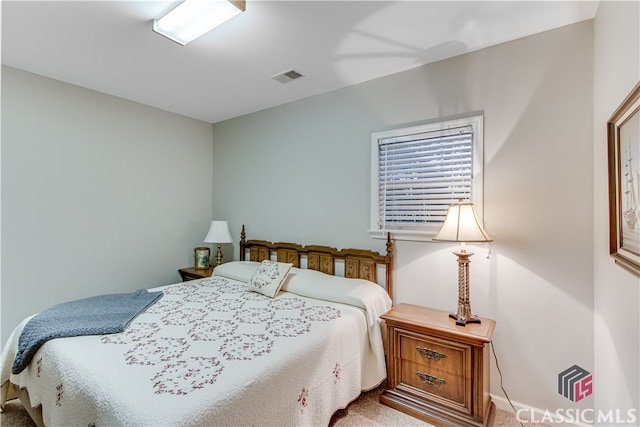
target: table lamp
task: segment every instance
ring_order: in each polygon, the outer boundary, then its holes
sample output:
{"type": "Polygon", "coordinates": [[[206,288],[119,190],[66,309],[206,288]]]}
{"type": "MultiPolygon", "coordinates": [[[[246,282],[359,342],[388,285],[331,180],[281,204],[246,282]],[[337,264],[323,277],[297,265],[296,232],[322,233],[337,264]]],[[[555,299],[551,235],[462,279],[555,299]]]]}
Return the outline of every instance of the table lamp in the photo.
{"type": "Polygon", "coordinates": [[[211,222],[210,228],[204,240],[205,243],[217,243],[217,248],[216,257],[217,265],[221,264],[222,257],[221,244],[224,243],[231,243],[232,239],[227,221],[215,221],[215,220],[211,222]]]}
{"type": "Polygon", "coordinates": [[[439,232],[431,239],[437,241],[442,241],[461,242],[461,247],[459,252],[452,252],[457,255],[458,269],[458,296],[457,313],[448,315],[455,320],[457,325],[464,326],[468,323],[481,323],[480,319],[471,313],[469,286],[469,258],[474,253],[466,251],[465,243],[478,242],[491,242],[493,240],[483,228],[478,218],[474,209],[473,203],[460,200],[458,203],[449,206],[447,214],[443,224],[439,232]]]}

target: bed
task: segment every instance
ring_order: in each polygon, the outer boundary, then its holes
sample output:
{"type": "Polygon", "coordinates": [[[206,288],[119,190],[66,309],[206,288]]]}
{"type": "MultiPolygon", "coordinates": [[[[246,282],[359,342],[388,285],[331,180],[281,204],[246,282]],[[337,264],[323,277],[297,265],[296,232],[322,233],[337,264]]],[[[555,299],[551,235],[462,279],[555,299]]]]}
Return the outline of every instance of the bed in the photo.
{"type": "Polygon", "coordinates": [[[123,333],[79,336],[49,340],[38,349],[29,365],[19,375],[11,373],[19,336],[29,318],[16,327],[2,352],[2,403],[19,396],[37,425],[49,426],[160,425],[202,426],[225,425],[327,425],[336,410],[344,408],[363,391],[375,388],[387,377],[379,317],[391,307],[393,253],[392,244],[388,237],[386,254],[363,250],[246,240],[243,225],[239,260],[217,266],[212,277],[150,289],[162,292],[162,297],[133,320],[123,333]],[[279,273],[281,289],[273,290],[273,270],[279,273]]]}

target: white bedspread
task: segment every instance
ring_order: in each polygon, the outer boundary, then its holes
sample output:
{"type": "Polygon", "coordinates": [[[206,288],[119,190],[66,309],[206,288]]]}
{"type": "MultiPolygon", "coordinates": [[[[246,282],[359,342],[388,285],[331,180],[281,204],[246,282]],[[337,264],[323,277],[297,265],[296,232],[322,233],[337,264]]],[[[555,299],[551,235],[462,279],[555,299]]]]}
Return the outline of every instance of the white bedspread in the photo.
{"type": "Polygon", "coordinates": [[[21,326],[16,329],[2,353],[2,383],[8,381],[28,390],[33,406],[42,405],[44,422],[49,426],[154,426],[327,425],[333,413],[357,397],[361,390],[373,388],[385,378],[385,364],[378,318],[392,305],[383,289],[364,281],[341,279],[341,290],[331,275],[295,270],[286,284],[288,291],[282,291],[273,299],[245,290],[246,283],[221,276],[162,287],[165,297],[134,320],[126,332],[119,334],[55,339],[42,345],[29,366],[20,375],[9,375],[21,326]],[[326,280],[328,286],[319,288],[317,281],[326,280]]]}

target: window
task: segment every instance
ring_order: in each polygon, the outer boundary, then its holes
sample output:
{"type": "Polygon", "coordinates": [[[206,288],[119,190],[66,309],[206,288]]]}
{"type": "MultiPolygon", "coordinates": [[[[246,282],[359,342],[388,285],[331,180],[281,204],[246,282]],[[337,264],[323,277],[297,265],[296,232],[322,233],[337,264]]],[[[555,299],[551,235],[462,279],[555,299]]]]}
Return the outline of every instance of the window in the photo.
{"type": "Polygon", "coordinates": [[[385,237],[387,231],[393,232],[394,238],[410,240],[428,240],[440,229],[449,205],[461,199],[474,201],[478,215],[482,217],[482,156],[483,116],[476,116],[467,118],[440,122],[372,134],[371,225],[370,234],[374,237],[385,237]]]}

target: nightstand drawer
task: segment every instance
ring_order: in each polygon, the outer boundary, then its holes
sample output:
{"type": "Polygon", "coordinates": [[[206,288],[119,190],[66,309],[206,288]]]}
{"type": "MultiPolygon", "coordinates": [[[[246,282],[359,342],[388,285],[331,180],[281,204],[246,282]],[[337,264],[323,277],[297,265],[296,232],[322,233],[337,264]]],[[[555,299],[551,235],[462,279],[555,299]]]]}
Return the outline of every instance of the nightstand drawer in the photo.
{"type": "Polygon", "coordinates": [[[470,346],[417,334],[410,332],[401,333],[400,340],[400,353],[402,358],[415,363],[425,365],[431,368],[446,372],[450,372],[457,373],[461,372],[465,359],[465,352],[469,350],[470,346]]]}
{"type": "Polygon", "coordinates": [[[463,344],[404,331],[399,331],[401,368],[400,377],[400,382],[415,388],[423,392],[449,400],[455,406],[459,405],[468,409],[469,402],[466,391],[470,390],[471,366],[471,347],[463,344]]]}
{"type": "Polygon", "coordinates": [[[440,375],[436,372],[425,370],[420,365],[403,361],[401,365],[401,374],[400,383],[414,388],[418,391],[450,401],[455,407],[468,408],[467,402],[465,398],[465,379],[451,375],[440,375]]]}

